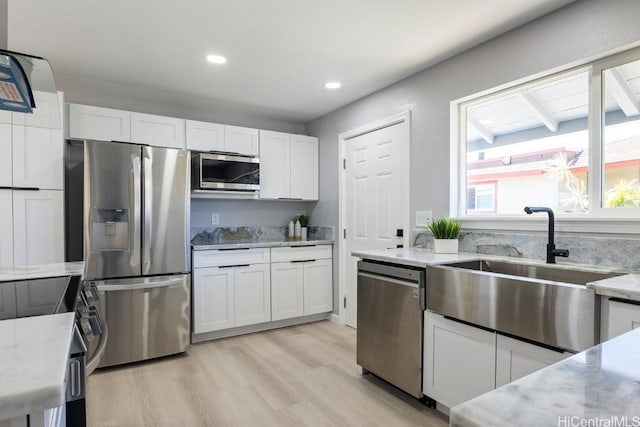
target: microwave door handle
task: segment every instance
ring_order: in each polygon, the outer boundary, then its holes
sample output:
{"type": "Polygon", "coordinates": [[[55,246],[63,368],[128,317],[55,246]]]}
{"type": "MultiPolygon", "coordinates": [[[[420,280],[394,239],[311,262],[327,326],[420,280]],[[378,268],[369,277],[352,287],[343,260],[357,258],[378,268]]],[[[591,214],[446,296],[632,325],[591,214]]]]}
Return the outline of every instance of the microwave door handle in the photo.
{"type": "Polygon", "coordinates": [[[130,267],[139,271],[140,259],[140,226],[141,190],[141,160],[139,155],[134,155],[132,158],[132,163],[130,173],[130,179],[131,193],[133,196],[133,201],[131,204],[133,211],[133,223],[132,238],[130,241],[132,245],[130,254],[130,267]]]}
{"type": "Polygon", "coordinates": [[[152,162],[147,148],[143,148],[143,164],[144,168],[143,175],[144,184],[143,193],[144,202],[143,211],[144,215],[143,234],[143,252],[142,273],[144,274],[149,272],[151,265],[152,215],[152,162]]]}

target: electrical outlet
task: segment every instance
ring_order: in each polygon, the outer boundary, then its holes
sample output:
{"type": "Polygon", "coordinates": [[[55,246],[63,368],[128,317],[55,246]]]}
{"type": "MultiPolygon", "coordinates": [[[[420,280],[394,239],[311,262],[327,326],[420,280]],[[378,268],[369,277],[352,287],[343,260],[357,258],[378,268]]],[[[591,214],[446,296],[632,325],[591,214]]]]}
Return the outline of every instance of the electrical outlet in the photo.
{"type": "Polygon", "coordinates": [[[218,213],[211,213],[211,224],[214,225],[218,225],[220,221],[220,214],[218,213]]]}
{"type": "Polygon", "coordinates": [[[433,218],[432,211],[416,211],[416,218],[415,216],[416,223],[416,227],[425,227],[429,226],[432,222],[433,218]]]}

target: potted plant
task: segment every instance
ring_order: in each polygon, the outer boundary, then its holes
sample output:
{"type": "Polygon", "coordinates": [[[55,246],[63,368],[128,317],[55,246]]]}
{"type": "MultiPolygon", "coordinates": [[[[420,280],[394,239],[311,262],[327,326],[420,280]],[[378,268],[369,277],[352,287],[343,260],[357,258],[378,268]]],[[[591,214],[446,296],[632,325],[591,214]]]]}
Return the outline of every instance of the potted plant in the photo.
{"type": "Polygon", "coordinates": [[[308,232],[309,215],[302,214],[297,216],[297,220],[300,222],[301,228],[301,240],[307,240],[308,232]]]}
{"type": "Polygon", "coordinates": [[[428,227],[429,231],[433,234],[434,240],[434,253],[458,253],[458,235],[462,225],[457,220],[449,218],[441,218],[433,221],[428,227]]]}

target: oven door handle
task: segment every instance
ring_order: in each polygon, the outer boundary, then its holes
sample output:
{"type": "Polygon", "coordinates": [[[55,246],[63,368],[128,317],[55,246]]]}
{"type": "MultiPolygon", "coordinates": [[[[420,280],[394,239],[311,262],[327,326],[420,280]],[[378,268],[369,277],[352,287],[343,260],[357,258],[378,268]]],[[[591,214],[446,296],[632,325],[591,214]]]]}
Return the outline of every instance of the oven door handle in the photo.
{"type": "Polygon", "coordinates": [[[88,360],[86,366],[86,376],[88,376],[96,369],[100,362],[103,354],[105,350],[108,338],[108,327],[106,322],[102,321],[102,332],[100,336],[99,342],[95,352],[91,356],[88,360]]]}

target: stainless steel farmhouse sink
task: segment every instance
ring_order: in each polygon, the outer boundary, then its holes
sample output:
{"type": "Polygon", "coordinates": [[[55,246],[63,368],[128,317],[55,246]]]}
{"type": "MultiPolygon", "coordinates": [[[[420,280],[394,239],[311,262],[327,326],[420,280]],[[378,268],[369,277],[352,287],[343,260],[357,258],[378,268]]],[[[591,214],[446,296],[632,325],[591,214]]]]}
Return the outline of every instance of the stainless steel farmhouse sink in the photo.
{"type": "Polygon", "coordinates": [[[581,351],[599,343],[600,309],[599,298],[594,291],[585,287],[586,283],[621,275],[617,273],[602,272],[547,265],[533,265],[480,259],[472,261],[427,266],[426,293],[426,308],[445,316],[560,349],[572,351],[581,351]]]}

